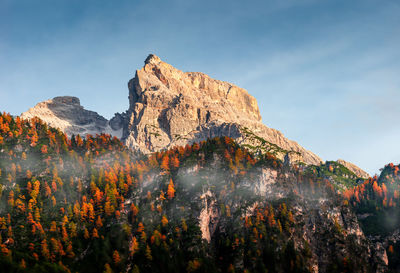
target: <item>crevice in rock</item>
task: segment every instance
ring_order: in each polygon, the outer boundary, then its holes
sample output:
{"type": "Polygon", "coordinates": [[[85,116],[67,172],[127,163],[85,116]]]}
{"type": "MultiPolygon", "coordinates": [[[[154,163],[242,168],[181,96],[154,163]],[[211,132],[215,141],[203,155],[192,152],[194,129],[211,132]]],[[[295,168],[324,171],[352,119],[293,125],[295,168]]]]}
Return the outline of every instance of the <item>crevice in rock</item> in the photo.
{"type": "Polygon", "coordinates": [[[162,110],[157,120],[159,125],[159,128],[166,133],[169,138],[170,142],[172,140],[171,135],[170,125],[167,117],[167,113],[170,109],[171,108],[167,108],[162,110]]]}

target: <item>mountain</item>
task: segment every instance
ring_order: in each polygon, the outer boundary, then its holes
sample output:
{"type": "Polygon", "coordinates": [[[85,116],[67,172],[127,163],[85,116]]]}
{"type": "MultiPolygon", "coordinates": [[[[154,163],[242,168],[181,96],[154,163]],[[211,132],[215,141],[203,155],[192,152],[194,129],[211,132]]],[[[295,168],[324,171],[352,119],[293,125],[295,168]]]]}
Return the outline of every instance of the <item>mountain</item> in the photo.
{"type": "MultiPolygon", "coordinates": [[[[178,146],[190,145],[209,138],[227,136],[232,138],[241,145],[254,152],[269,152],[288,163],[303,163],[317,165],[322,165],[322,159],[302,147],[297,143],[284,137],[282,133],[263,124],[256,99],[245,90],[229,83],[213,79],[205,74],[197,72],[183,72],[164,62],[159,57],[149,54],[143,67],[136,71],[135,77],[128,82],[129,96],[129,109],[123,113],[118,113],[109,121],[95,112],[86,110],[81,106],[78,98],[72,97],[58,97],[39,103],[20,116],[24,118],[38,117],[49,125],[60,129],[70,135],[79,135],[107,133],[118,137],[130,148],[146,154],[178,146]]],[[[358,177],[367,178],[368,174],[353,164],[340,159],[338,163],[343,165],[358,177]]],[[[346,177],[339,183],[334,183],[340,191],[348,187],[354,181],[352,173],[340,173],[346,177]]],[[[328,172],[328,178],[333,174],[328,172]]]]}
{"type": "Polygon", "coordinates": [[[323,161],[313,153],[305,149],[295,142],[284,137],[282,133],[277,130],[269,128],[262,123],[257,101],[245,90],[229,83],[213,79],[205,74],[196,72],[183,72],[164,62],[154,55],[149,55],[145,62],[144,67],[136,71],[135,77],[129,81],[129,108],[125,113],[117,114],[109,121],[94,112],[86,110],[80,105],[78,98],[70,97],[59,97],[39,103],[20,116],[24,118],[39,117],[47,123],[64,131],[69,135],[76,134],[82,134],[109,133],[121,138],[128,147],[147,153],[157,151],[179,145],[190,144],[218,136],[226,136],[231,137],[239,143],[258,148],[262,144],[270,144],[277,145],[280,149],[278,155],[282,160],[285,156],[292,161],[318,165],[323,161]],[[260,143],[260,136],[265,143],[260,143]]]}
{"type": "Polygon", "coordinates": [[[107,133],[120,138],[122,135],[122,129],[118,130],[113,130],[109,124],[108,120],[101,116],[97,113],[92,111],[86,110],[80,105],[80,101],[78,98],[69,96],[63,96],[61,97],[57,97],[39,103],[25,112],[21,114],[21,118],[28,119],[35,117],[38,117],[44,121],[49,125],[53,127],[58,128],[66,133],[70,136],[79,134],[81,135],[107,133]]]}
{"type": "MultiPolygon", "coordinates": [[[[217,137],[189,145],[181,146],[145,155],[128,148],[117,139],[104,134],[82,138],[78,135],[70,138],[60,130],[48,126],[38,118],[27,120],[2,113],[0,117],[0,268],[5,272],[233,272],[387,272],[388,268],[395,268],[399,255],[386,242],[370,240],[368,226],[361,222],[357,203],[371,202],[372,213],[382,213],[382,208],[395,209],[400,200],[398,192],[398,166],[392,166],[382,173],[385,182],[370,179],[343,194],[337,192],[330,180],[325,177],[326,170],[338,174],[345,167],[333,161],[320,166],[288,165],[271,153],[255,153],[227,137],[217,137]],[[382,183],[393,184],[385,188],[382,183]],[[359,198],[363,194],[369,198],[359,198]]],[[[374,221],[378,229],[382,223],[374,221]]]]}
{"type": "Polygon", "coordinates": [[[284,150],[293,152],[291,157],[308,164],[319,164],[323,161],[311,152],[305,149],[295,142],[284,137],[282,133],[263,124],[256,99],[245,90],[229,83],[213,79],[205,74],[196,72],[183,72],[164,62],[158,57],[150,54],[145,61],[144,67],[136,71],[135,77],[129,81],[129,108],[125,115],[125,125],[123,138],[126,142],[127,146],[147,153],[178,145],[190,144],[218,136],[229,136],[241,144],[258,145],[254,138],[249,138],[243,130],[250,131],[255,135],[273,144],[277,145],[284,150]]]}

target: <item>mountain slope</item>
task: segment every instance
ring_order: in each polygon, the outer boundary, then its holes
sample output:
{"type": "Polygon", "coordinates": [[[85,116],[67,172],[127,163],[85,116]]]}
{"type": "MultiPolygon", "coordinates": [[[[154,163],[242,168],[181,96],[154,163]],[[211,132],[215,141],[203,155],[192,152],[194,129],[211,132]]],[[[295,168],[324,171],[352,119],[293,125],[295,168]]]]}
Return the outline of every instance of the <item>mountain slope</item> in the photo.
{"type": "Polygon", "coordinates": [[[365,179],[369,178],[370,176],[368,173],[357,166],[350,162],[348,162],[342,159],[338,159],[337,162],[338,163],[344,166],[355,174],[359,177],[365,179]]]}
{"type": "Polygon", "coordinates": [[[395,165],[391,163],[384,167],[379,177],[376,176],[368,179],[356,187],[348,190],[344,194],[356,213],[361,226],[365,233],[371,241],[381,245],[388,250],[389,269],[393,272],[400,272],[400,258],[398,253],[400,253],[400,172],[399,174],[400,165],[395,165]]]}
{"type": "Polygon", "coordinates": [[[254,155],[227,137],[216,138],[144,156],[138,155],[129,150],[117,139],[106,135],[69,138],[59,130],[50,128],[38,119],[24,120],[0,114],[0,267],[7,272],[130,272],[373,272],[383,272],[387,268],[386,251],[370,242],[364,235],[348,201],[336,193],[330,182],[300,168],[288,166],[270,153],[254,155]]]}

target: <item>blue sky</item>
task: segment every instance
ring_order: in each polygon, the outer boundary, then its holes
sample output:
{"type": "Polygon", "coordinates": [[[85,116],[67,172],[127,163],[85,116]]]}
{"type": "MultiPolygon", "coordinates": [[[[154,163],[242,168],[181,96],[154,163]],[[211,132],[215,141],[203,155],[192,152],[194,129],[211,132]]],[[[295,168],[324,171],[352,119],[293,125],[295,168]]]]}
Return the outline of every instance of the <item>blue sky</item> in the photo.
{"type": "Polygon", "coordinates": [[[400,112],[400,1],[347,0],[343,1],[303,0],[222,1],[174,0],[170,1],[134,0],[107,1],[103,0],[18,0],[0,0],[0,110],[19,114],[41,101],[60,95],[77,95],[85,108],[96,111],[108,118],[116,112],[126,111],[128,104],[127,81],[134,76],[134,71],[142,66],[148,53],[154,53],[170,64],[185,71],[201,71],[215,78],[235,83],[257,98],[264,123],[269,126],[280,130],[287,136],[327,160],[345,159],[358,165],[373,174],[386,164],[400,161],[400,127],[398,123],[400,112]]]}

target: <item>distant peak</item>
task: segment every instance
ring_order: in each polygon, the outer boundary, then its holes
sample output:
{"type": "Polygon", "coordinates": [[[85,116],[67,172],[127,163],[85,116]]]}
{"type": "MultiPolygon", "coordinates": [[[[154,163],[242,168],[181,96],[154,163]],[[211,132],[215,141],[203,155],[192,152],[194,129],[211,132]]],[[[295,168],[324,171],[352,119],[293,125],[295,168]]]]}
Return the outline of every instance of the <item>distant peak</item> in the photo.
{"type": "MultiPolygon", "coordinates": [[[[114,130],[110,127],[107,119],[93,111],[87,110],[82,106],[81,106],[79,98],[71,96],[58,96],[51,99],[44,101],[38,103],[27,111],[21,114],[21,117],[25,119],[30,119],[34,117],[38,117],[52,127],[58,128],[70,136],[79,134],[82,136],[89,134],[93,135],[103,133],[108,133],[121,137],[121,132],[118,132],[121,128],[114,130]]],[[[114,121],[113,127],[115,128],[119,125],[114,121]]]]}
{"type": "Polygon", "coordinates": [[[57,96],[59,97],[55,97],[52,99],[53,103],[67,104],[72,105],[80,105],[80,101],[79,98],[71,96],[57,96]]]}
{"type": "Polygon", "coordinates": [[[162,61],[161,60],[158,56],[157,56],[153,54],[151,54],[146,58],[145,63],[146,64],[156,64],[162,61]]]}

